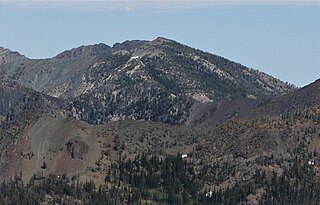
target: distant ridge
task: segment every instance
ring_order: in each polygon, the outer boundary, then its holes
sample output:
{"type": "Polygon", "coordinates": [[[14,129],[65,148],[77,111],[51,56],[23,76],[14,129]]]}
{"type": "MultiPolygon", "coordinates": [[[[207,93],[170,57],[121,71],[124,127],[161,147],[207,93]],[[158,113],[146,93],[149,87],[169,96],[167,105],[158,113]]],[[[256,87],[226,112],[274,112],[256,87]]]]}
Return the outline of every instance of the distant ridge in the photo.
{"type": "Polygon", "coordinates": [[[265,97],[257,99],[243,99],[231,101],[230,100],[224,101],[214,104],[207,104],[199,106],[194,112],[188,122],[189,125],[194,124],[207,126],[218,125],[224,122],[232,120],[245,120],[262,118],[271,117],[288,114],[288,113],[297,112],[319,107],[320,97],[320,78],[314,82],[300,89],[284,95],[277,96],[273,96],[265,97]]]}
{"type": "Polygon", "coordinates": [[[93,45],[83,46],[65,51],[52,58],[46,59],[28,59],[14,52],[2,50],[3,59],[0,68],[0,79],[13,80],[24,86],[45,94],[68,101],[74,116],[89,123],[100,124],[110,121],[129,118],[134,119],[143,119],[178,124],[186,122],[194,106],[199,103],[218,102],[228,99],[257,98],[265,96],[286,94],[294,90],[294,87],[264,73],[249,68],[221,57],[186,46],[169,39],[160,37],[151,41],[133,40],[115,44],[111,47],[102,43],[93,45]]]}

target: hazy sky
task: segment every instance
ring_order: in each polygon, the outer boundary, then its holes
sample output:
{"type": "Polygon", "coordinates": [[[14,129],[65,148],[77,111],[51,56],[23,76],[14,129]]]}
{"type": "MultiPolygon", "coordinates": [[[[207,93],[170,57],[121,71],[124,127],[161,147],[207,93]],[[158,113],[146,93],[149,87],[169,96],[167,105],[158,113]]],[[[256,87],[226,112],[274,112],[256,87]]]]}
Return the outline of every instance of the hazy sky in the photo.
{"type": "Polygon", "coordinates": [[[320,1],[300,1],[292,0],[280,1],[240,1],[168,1],[164,0],[158,1],[149,0],[145,1],[58,1],[0,1],[0,45],[17,51],[31,58],[37,58],[52,57],[65,50],[82,45],[98,43],[102,42],[110,45],[130,39],[152,40],[159,36],[169,38],[190,46],[219,55],[253,68],[263,71],[280,79],[299,86],[306,85],[320,77],[320,1]]]}

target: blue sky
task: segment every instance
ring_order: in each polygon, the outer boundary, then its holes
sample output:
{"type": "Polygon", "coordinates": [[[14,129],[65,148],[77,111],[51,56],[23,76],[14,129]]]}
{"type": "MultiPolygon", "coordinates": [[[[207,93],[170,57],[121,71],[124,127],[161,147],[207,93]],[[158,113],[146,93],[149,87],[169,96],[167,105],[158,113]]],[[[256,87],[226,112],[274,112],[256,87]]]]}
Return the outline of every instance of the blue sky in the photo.
{"type": "Polygon", "coordinates": [[[130,39],[152,40],[159,36],[173,39],[184,44],[225,57],[229,59],[270,74],[284,81],[300,86],[306,85],[320,77],[320,1],[301,1],[289,0],[281,2],[277,1],[208,1],[202,2],[189,0],[185,1],[95,1],[74,1],[70,0],[57,2],[49,1],[0,1],[0,45],[17,51],[31,58],[39,58],[52,57],[65,50],[84,45],[103,42],[110,45],[130,39]]]}

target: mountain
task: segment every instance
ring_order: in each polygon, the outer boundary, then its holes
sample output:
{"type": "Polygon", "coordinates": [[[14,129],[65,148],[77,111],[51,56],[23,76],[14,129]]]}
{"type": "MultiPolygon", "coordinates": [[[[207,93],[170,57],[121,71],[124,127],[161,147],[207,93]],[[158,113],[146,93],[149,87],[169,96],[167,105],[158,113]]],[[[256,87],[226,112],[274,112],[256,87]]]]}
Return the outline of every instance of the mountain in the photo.
{"type": "Polygon", "coordinates": [[[300,89],[284,95],[264,97],[257,99],[243,99],[231,101],[232,100],[227,100],[216,103],[199,104],[196,109],[193,110],[187,124],[192,125],[196,125],[211,126],[220,124],[232,120],[243,120],[265,118],[288,114],[289,113],[298,112],[305,109],[319,106],[320,98],[320,78],[314,82],[300,89]]]}
{"type": "Polygon", "coordinates": [[[122,43],[118,43],[111,47],[104,44],[98,44],[90,46],[83,46],[66,51],[52,58],[38,60],[23,58],[8,62],[0,66],[0,79],[13,80],[22,85],[51,96],[61,98],[69,102],[69,108],[77,118],[90,123],[98,124],[121,119],[143,119],[178,124],[185,123],[194,105],[206,102],[216,102],[226,99],[256,98],[267,95],[276,95],[288,93],[295,88],[257,70],[250,69],[221,57],[188,47],[171,40],[163,38],[158,38],[152,41],[126,41],[122,43]]]}
{"type": "Polygon", "coordinates": [[[158,38],[152,41],[127,41],[110,46],[99,44],[74,48],[49,59],[31,59],[10,50],[1,48],[0,83],[0,181],[0,204],[213,204],[317,204],[320,200],[320,139],[320,80],[298,89],[259,71],[250,69],[221,57],[194,49],[165,38],[158,38]]]}

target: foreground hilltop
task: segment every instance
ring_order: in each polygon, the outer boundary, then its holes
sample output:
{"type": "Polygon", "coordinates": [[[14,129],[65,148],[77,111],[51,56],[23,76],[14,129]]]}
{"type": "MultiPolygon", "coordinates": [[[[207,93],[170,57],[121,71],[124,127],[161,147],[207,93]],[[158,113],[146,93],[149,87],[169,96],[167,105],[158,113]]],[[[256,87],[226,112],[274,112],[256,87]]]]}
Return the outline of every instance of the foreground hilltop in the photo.
{"type": "Polygon", "coordinates": [[[225,99],[255,98],[267,95],[273,95],[286,94],[295,88],[264,73],[246,67],[222,57],[191,48],[169,39],[159,38],[152,41],[127,41],[110,46],[102,44],[83,46],[66,51],[50,59],[29,59],[18,54],[11,54],[7,49],[4,56],[19,56],[11,57],[0,65],[0,79],[13,80],[24,86],[54,97],[61,98],[68,101],[75,117],[90,123],[99,124],[111,121],[128,118],[135,119],[143,119],[171,123],[180,124],[186,121],[194,105],[198,103],[218,102],[225,99]]]}
{"type": "MultiPolygon", "coordinates": [[[[145,203],[159,203],[170,204],[177,203],[210,204],[217,200],[220,204],[231,203],[267,204],[271,199],[276,203],[292,204],[297,201],[302,204],[315,204],[319,201],[320,191],[319,181],[320,177],[320,140],[320,113],[318,81],[310,85],[286,95],[273,97],[260,105],[258,110],[270,110],[271,105],[277,110],[289,102],[296,106],[259,118],[236,118],[211,126],[195,125],[189,126],[165,124],[160,122],[125,120],[99,125],[88,124],[72,117],[72,113],[63,109],[63,101],[57,99],[10,82],[2,83],[0,87],[0,95],[12,99],[9,103],[5,100],[0,110],[3,117],[0,123],[0,179],[5,179],[21,172],[23,176],[16,176],[12,189],[16,189],[21,180],[25,182],[32,179],[25,193],[33,191],[38,194],[39,200],[44,201],[43,192],[38,193],[39,187],[49,196],[58,200],[69,200],[68,204],[84,203],[89,204],[105,203],[106,199],[88,198],[88,192],[95,191],[87,187],[102,186],[98,193],[90,194],[102,194],[109,200],[107,204],[137,204],[141,199],[145,203]],[[76,194],[73,187],[90,180],[95,184],[86,184],[82,195],[76,194]],[[61,178],[53,175],[46,178],[50,174],[70,176],[61,178]],[[182,159],[182,154],[186,154],[186,158],[182,159]],[[65,187],[61,193],[61,186],[65,187]]],[[[0,194],[0,201],[4,194],[0,194]]]]}

